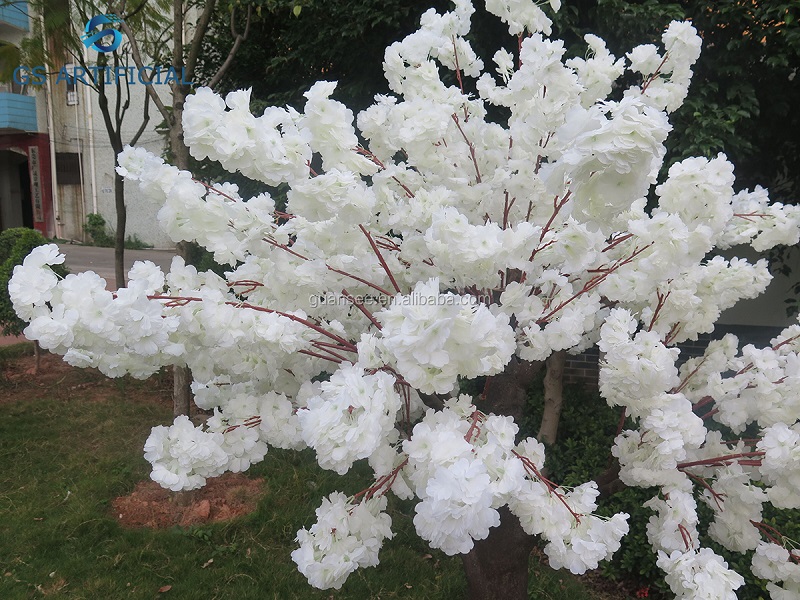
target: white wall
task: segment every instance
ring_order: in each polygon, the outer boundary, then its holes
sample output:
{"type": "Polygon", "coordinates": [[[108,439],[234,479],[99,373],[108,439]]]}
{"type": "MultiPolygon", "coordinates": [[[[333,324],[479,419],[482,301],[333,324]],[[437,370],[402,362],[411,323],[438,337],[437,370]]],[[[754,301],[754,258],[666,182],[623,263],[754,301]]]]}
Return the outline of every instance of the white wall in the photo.
{"type": "MultiPolygon", "coordinates": [[[[98,211],[112,228],[116,220],[113,187],[116,158],[110,144],[104,122],[99,109],[98,93],[90,91],[93,100],[92,115],[92,126],[94,141],[98,211]]],[[[143,241],[153,245],[157,248],[171,248],[175,245],[161,230],[157,221],[157,212],[161,207],[142,195],[135,183],[127,182],[125,188],[127,215],[126,235],[136,235],[143,241]]],[[[131,96],[131,104],[123,120],[122,139],[124,144],[128,144],[141,125],[143,118],[145,89],[142,84],[130,86],[131,96]]],[[[165,146],[165,138],[155,131],[155,126],[161,122],[161,116],[151,103],[149,123],[136,145],[142,147],[159,156],[163,154],[165,146]]],[[[108,85],[106,89],[110,105],[114,106],[117,89],[115,85],[108,85]]]]}
{"type": "MultiPolygon", "coordinates": [[[[789,262],[792,272],[789,277],[780,274],[774,275],[773,279],[764,294],[752,300],[742,300],[733,307],[723,312],[717,323],[727,325],[747,325],[784,327],[797,323],[797,317],[787,317],[785,300],[792,296],[791,286],[800,280],[800,257],[796,251],[791,256],[789,262]]],[[[738,246],[728,251],[719,253],[727,258],[736,257],[746,258],[751,264],[764,257],[749,246],[738,246]]]]}

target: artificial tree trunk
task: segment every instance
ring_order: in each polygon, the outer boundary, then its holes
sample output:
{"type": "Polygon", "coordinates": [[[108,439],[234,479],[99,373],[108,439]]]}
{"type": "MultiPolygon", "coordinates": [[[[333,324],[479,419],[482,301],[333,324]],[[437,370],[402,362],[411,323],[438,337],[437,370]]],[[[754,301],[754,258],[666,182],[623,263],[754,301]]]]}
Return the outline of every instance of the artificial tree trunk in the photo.
{"type": "Polygon", "coordinates": [[[550,447],[556,443],[558,430],[563,403],[563,376],[566,359],[566,351],[558,351],[551,354],[546,361],[546,371],[543,384],[544,390],[544,402],[542,419],[537,437],[537,440],[550,447]]]}
{"type": "MultiPolygon", "coordinates": [[[[126,281],[124,263],[124,258],[127,214],[125,202],[124,189],[124,179],[120,174],[115,174],[114,186],[116,217],[115,256],[115,272],[116,288],[126,287],[126,281]]],[[[115,154],[120,154],[114,147],[115,154]]]]}
{"type": "Polygon", "coordinates": [[[518,520],[506,506],[498,510],[501,518],[500,526],[491,529],[488,537],[484,540],[476,541],[472,550],[462,558],[468,585],[468,600],[528,600],[528,575],[530,554],[534,546],[534,538],[524,532],[518,520]]]}
{"type": "MultiPolygon", "coordinates": [[[[186,89],[181,85],[175,84],[172,91],[173,105],[172,120],[170,124],[169,135],[169,144],[173,157],[173,163],[180,169],[189,171],[189,152],[183,138],[182,116],[186,95],[186,89]]],[[[190,369],[186,366],[175,366],[173,372],[174,376],[173,395],[173,416],[189,415],[191,406],[191,392],[190,387],[192,378],[190,369]]],[[[176,246],[177,253],[189,264],[189,257],[188,242],[179,242],[176,246]]],[[[182,59],[176,55],[173,66],[180,72],[183,67],[182,59]]]]}
{"type": "MultiPolygon", "coordinates": [[[[499,510],[501,522],[499,527],[492,528],[487,539],[476,542],[472,550],[462,558],[468,585],[468,600],[527,600],[529,556],[534,546],[534,538],[525,533],[518,520],[506,506],[499,510]]],[[[528,389],[542,366],[542,362],[525,362],[513,357],[504,372],[488,379],[483,394],[476,402],[476,407],[484,413],[511,416],[519,423],[524,412],[528,389]]]]}

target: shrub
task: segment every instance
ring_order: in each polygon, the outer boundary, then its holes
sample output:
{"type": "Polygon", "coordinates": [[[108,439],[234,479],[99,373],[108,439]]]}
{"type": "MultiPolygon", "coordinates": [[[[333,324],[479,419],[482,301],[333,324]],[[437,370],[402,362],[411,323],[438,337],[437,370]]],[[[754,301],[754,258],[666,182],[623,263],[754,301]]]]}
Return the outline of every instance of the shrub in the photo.
{"type": "MultiPolygon", "coordinates": [[[[87,223],[83,229],[88,233],[92,240],[92,245],[100,247],[115,247],[115,234],[112,229],[110,233],[106,230],[107,225],[105,220],[100,214],[92,213],[87,216],[87,223]]],[[[133,250],[153,248],[153,245],[147,243],[140,239],[137,233],[126,237],[124,248],[133,250]]]]}
{"type": "Polygon", "coordinates": [[[87,214],[87,222],[84,228],[91,238],[93,245],[101,247],[113,247],[115,243],[113,236],[107,232],[105,219],[101,215],[94,213],[87,214]]]}
{"type": "MultiPolygon", "coordinates": [[[[16,265],[20,265],[33,248],[43,245],[49,242],[42,234],[35,230],[26,228],[13,228],[0,232],[0,325],[3,335],[20,335],[27,323],[18,317],[13,309],[8,290],[8,284],[16,265]]],[[[53,270],[57,275],[64,277],[69,271],[62,265],[56,265],[53,270]]]]}
{"type": "MultiPolygon", "coordinates": [[[[607,468],[611,457],[609,451],[619,424],[619,409],[611,409],[597,391],[576,385],[564,385],[564,404],[558,442],[549,448],[545,465],[551,478],[568,486],[574,486],[595,477],[607,468]]],[[[664,573],[656,566],[656,559],[646,535],[646,526],[653,511],[642,505],[658,493],[658,488],[636,488],[630,487],[614,494],[601,504],[599,512],[609,517],[620,512],[630,514],[631,531],[622,539],[620,549],[611,560],[601,564],[603,575],[613,580],[628,579],[644,582],[651,588],[669,595],[669,588],[664,579],[664,573]]],[[[708,535],[702,535],[702,543],[721,555],[732,568],[744,576],[746,584],[736,592],[739,600],[760,600],[766,597],[765,583],[754,576],[750,570],[751,555],[731,551],[713,541],[708,535]]],[[[766,504],[763,521],[794,540],[800,539],[800,510],[778,510],[766,504]]],[[[528,403],[521,427],[524,436],[535,436],[542,417],[543,391],[541,379],[531,387],[528,396],[528,403]]],[[[702,500],[702,494],[699,489],[695,495],[703,521],[708,523],[713,517],[713,512],[702,500]]],[[[631,426],[631,422],[625,422],[626,429],[631,426]]]]}

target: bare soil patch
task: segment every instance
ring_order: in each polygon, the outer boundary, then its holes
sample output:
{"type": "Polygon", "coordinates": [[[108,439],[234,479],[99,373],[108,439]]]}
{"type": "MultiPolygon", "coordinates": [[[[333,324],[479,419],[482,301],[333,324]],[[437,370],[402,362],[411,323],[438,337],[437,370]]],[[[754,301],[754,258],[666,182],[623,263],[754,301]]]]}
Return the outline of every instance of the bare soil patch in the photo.
{"type": "Polygon", "coordinates": [[[42,351],[38,373],[35,369],[35,357],[31,355],[12,358],[0,361],[0,402],[30,400],[46,397],[65,401],[76,400],[101,401],[111,399],[135,402],[153,402],[171,405],[172,376],[170,371],[166,370],[144,381],[135,379],[128,376],[116,379],[108,378],[95,369],[88,368],[84,369],[73,367],[63,361],[61,356],[42,351]]]}
{"type": "Polygon", "coordinates": [[[259,499],[264,494],[264,481],[260,479],[251,479],[241,474],[227,473],[221,477],[209,479],[205,487],[189,492],[175,493],[160,487],[157,483],[150,481],[139,483],[130,495],[116,498],[112,503],[113,514],[121,525],[128,528],[169,528],[177,525],[183,527],[227,520],[247,514],[255,510],[259,499]]]}

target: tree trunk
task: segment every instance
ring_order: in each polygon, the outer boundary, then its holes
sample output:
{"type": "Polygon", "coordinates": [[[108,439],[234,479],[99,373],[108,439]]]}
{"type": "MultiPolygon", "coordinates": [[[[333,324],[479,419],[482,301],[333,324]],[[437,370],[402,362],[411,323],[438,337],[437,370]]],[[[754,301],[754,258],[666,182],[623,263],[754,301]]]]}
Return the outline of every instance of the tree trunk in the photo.
{"type": "MultiPolygon", "coordinates": [[[[172,119],[169,132],[169,144],[175,166],[183,170],[189,170],[189,152],[183,138],[182,116],[186,95],[186,91],[182,85],[174,84],[172,92],[173,106],[172,119]]],[[[189,368],[185,366],[174,366],[173,411],[174,416],[190,415],[191,397],[190,385],[192,378],[189,368]]],[[[180,241],[176,246],[176,252],[189,264],[188,244],[180,241]]],[[[174,66],[179,74],[183,66],[182,62],[175,60],[174,66]]]]}
{"type": "Polygon", "coordinates": [[[487,414],[491,413],[497,415],[512,416],[518,424],[523,414],[527,400],[527,392],[529,387],[542,367],[543,362],[527,362],[513,357],[502,373],[487,378],[483,395],[475,401],[476,408],[487,414]]]}
{"type": "MultiPolygon", "coordinates": [[[[170,150],[173,156],[173,164],[180,169],[188,170],[190,157],[188,148],[185,143],[183,135],[182,118],[187,92],[186,87],[177,83],[173,83],[172,94],[173,107],[169,131],[169,140],[170,150]]],[[[177,63],[173,65],[179,73],[183,67],[182,63],[177,63]]]]}
{"type": "Polygon", "coordinates": [[[563,375],[566,359],[566,351],[552,352],[546,363],[546,373],[544,379],[544,405],[542,419],[537,439],[546,445],[551,446],[556,443],[558,430],[563,403],[563,375]]]}
{"type": "MultiPolygon", "coordinates": [[[[529,555],[534,545],[534,538],[525,533],[518,520],[506,506],[499,509],[501,519],[500,527],[492,528],[486,540],[477,541],[471,551],[462,558],[468,585],[468,599],[473,600],[527,600],[529,555]]],[[[478,409],[488,414],[512,416],[517,423],[521,420],[527,400],[527,391],[542,366],[541,362],[534,363],[521,361],[514,356],[502,374],[488,378],[483,395],[475,403],[478,409]]]]}
{"type": "Polygon", "coordinates": [[[528,600],[528,566],[530,554],[534,546],[534,538],[523,531],[517,519],[506,506],[499,510],[501,518],[500,527],[491,529],[489,535],[485,540],[477,541],[472,551],[462,557],[463,563],[468,584],[468,600],[528,600]]]}
{"type": "Polygon", "coordinates": [[[125,270],[124,265],[124,257],[126,230],[126,222],[127,218],[124,191],[124,178],[118,174],[115,174],[114,186],[116,217],[115,256],[115,271],[116,287],[121,288],[126,286],[125,270]]]}
{"type": "Polygon", "coordinates": [[[186,415],[190,415],[191,397],[191,374],[190,369],[186,366],[175,366],[173,369],[173,416],[186,415]]]}

